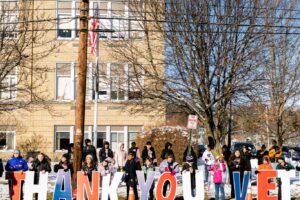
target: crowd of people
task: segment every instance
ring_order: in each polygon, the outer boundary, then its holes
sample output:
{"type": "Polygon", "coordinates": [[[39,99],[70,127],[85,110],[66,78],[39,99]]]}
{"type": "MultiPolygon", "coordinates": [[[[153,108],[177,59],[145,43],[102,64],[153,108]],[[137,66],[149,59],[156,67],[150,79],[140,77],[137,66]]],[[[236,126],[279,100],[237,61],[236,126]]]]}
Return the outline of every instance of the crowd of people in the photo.
{"type": "MultiPolygon", "coordinates": [[[[105,142],[103,147],[99,152],[98,157],[96,149],[92,144],[90,139],[86,139],[82,155],[82,170],[88,177],[89,181],[92,181],[92,175],[93,171],[99,171],[102,176],[113,174],[117,171],[124,172],[123,181],[126,183],[128,200],[129,190],[132,189],[136,200],[138,199],[137,180],[136,170],[142,170],[146,178],[150,171],[156,171],[156,166],[160,173],[169,172],[173,174],[182,173],[186,171],[191,173],[191,189],[192,195],[195,195],[196,187],[196,179],[195,181],[196,172],[201,165],[204,170],[204,181],[208,188],[214,186],[215,190],[215,199],[225,199],[225,184],[231,185],[231,198],[235,198],[235,190],[233,182],[233,172],[240,172],[240,179],[243,180],[245,171],[252,171],[250,159],[257,158],[258,162],[258,170],[254,172],[259,174],[259,170],[274,169],[271,164],[276,165],[275,170],[283,169],[288,170],[294,169],[294,166],[287,162],[284,156],[283,150],[278,146],[276,141],[274,140],[271,147],[267,150],[266,145],[262,145],[260,149],[255,156],[248,147],[244,146],[240,149],[236,149],[232,152],[225,144],[222,148],[222,153],[215,157],[212,151],[215,146],[207,145],[205,151],[196,153],[192,147],[186,149],[183,153],[183,159],[184,163],[181,165],[175,160],[175,156],[170,142],[166,143],[160,157],[162,161],[158,163],[155,150],[150,141],[146,143],[141,153],[135,142],[131,142],[131,146],[127,152],[123,143],[120,145],[118,150],[113,152],[110,146],[109,142],[105,142]]],[[[51,159],[41,152],[35,158],[30,157],[26,160],[22,158],[20,150],[15,150],[11,159],[8,160],[5,166],[6,172],[27,171],[27,170],[37,172],[34,181],[36,185],[39,180],[39,173],[51,172],[51,159]]],[[[73,175],[73,163],[74,145],[70,144],[68,152],[62,156],[58,164],[54,165],[54,173],[61,169],[69,172],[73,175]]],[[[163,187],[163,195],[167,194],[170,183],[166,181],[163,187]]],[[[154,182],[150,188],[149,199],[154,199],[154,182]]],[[[281,180],[277,179],[279,199],[281,199],[281,180]]],[[[0,165],[0,175],[3,175],[3,166],[1,160],[0,165]]],[[[300,170],[300,165],[297,165],[295,169],[300,170]]]]}

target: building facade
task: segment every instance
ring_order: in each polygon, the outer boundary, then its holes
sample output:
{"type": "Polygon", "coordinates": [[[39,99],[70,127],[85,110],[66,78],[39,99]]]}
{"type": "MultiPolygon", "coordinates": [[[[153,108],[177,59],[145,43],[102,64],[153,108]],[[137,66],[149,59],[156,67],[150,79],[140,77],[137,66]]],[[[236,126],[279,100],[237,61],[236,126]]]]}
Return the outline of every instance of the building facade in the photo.
{"type": "MultiPolygon", "coordinates": [[[[34,66],[44,67],[48,69],[45,73],[45,78],[40,87],[35,89],[35,93],[43,93],[43,104],[37,103],[31,104],[24,108],[2,113],[0,123],[0,156],[5,157],[11,156],[12,149],[20,148],[26,151],[37,150],[44,152],[55,160],[60,158],[61,154],[66,152],[68,145],[73,142],[75,119],[75,102],[76,94],[79,20],[79,0],[56,0],[52,1],[36,1],[34,6],[37,16],[41,14],[51,20],[47,21],[48,25],[46,37],[53,38],[53,42],[59,43],[59,47],[55,51],[44,58],[34,61],[34,66]]],[[[113,150],[117,149],[122,142],[127,149],[132,140],[147,127],[158,125],[165,122],[165,114],[163,110],[155,113],[147,112],[133,112],[137,104],[143,101],[143,90],[135,85],[135,81],[144,84],[148,83],[140,76],[130,77],[135,71],[131,63],[116,59],[113,52],[114,42],[117,46],[119,42],[133,41],[143,47],[143,31],[137,31],[139,20],[130,20],[135,17],[135,13],[131,12],[127,2],[118,0],[108,1],[90,1],[90,14],[91,20],[98,9],[100,21],[100,30],[110,30],[99,32],[99,43],[100,47],[99,60],[99,74],[97,122],[97,131],[93,130],[95,103],[95,84],[95,56],[88,54],[88,66],[86,100],[85,133],[83,138],[90,138],[98,149],[102,148],[104,141],[109,141],[113,150]]],[[[18,100],[18,89],[9,91],[0,90],[0,100],[3,96],[13,102],[18,100]]],[[[18,70],[5,79],[8,86],[18,78],[18,70]]],[[[43,47],[32,49],[33,59],[43,47]]]]}

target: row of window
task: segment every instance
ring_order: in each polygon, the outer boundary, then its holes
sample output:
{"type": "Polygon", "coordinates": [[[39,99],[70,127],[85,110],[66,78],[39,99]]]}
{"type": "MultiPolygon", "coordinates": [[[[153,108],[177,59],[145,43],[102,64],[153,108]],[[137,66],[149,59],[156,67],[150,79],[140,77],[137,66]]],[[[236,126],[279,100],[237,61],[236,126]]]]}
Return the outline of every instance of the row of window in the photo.
{"type": "MultiPolygon", "coordinates": [[[[93,142],[97,148],[102,148],[105,141],[109,141],[113,150],[117,150],[120,144],[124,143],[127,148],[131,142],[135,140],[136,136],[142,131],[143,126],[98,126],[97,133],[96,137],[93,136],[94,134],[92,126],[85,126],[84,139],[88,138],[93,140],[93,142]]],[[[57,151],[63,151],[67,150],[70,143],[73,143],[74,137],[74,126],[55,126],[54,141],[55,141],[54,150],[57,151]]],[[[7,151],[15,149],[16,145],[16,132],[14,126],[0,126],[0,151],[7,151]]]]}
{"type": "MultiPolygon", "coordinates": [[[[93,17],[94,16],[99,16],[100,27],[99,38],[131,38],[138,39],[143,38],[142,23],[141,17],[139,17],[140,13],[139,9],[135,6],[128,6],[128,3],[120,1],[90,1],[89,15],[93,17]]],[[[58,31],[57,33],[59,38],[77,38],[79,35],[79,1],[73,0],[58,0],[57,5],[58,31]]]]}
{"type": "MultiPolygon", "coordinates": [[[[100,63],[98,75],[99,73],[98,98],[100,100],[112,100],[116,101],[137,100],[142,100],[142,92],[141,88],[143,85],[143,73],[140,67],[136,67],[132,65],[128,64],[106,63],[100,63]]],[[[75,100],[77,78],[76,67],[77,67],[76,63],[58,63],[56,66],[56,100],[75,100]]],[[[87,99],[90,100],[94,99],[94,88],[95,81],[93,81],[95,73],[95,66],[92,64],[90,64],[88,69],[87,82],[87,99]]]]}

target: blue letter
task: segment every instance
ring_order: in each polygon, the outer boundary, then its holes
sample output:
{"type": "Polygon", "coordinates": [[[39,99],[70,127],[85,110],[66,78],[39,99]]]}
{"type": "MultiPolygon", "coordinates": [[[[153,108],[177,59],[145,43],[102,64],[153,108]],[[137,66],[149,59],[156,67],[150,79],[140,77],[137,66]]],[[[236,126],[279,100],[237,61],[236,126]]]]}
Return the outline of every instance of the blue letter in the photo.
{"type": "Polygon", "coordinates": [[[72,200],[72,194],[71,181],[70,170],[66,172],[62,169],[60,169],[57,174],[57,177],[55,186],[53,196],[53,200],[58,200],[63,199],[68,200],[72,200]],[[64,186],[64,189],[62,189],[62,186],[64,186]]]}
{"type": "Polygon", "coordinates": [[[243,180],[242,191],[241,191],[240,191],[241,185],[240,187],[241,182],[240,177],[240,172],[233,172],[234,184],[234,188],[235,192],[236,200],[244,200],[246,199],[247,189],[249,182],[250,176],[250,172],[246,171],[245,172],[243,180]],[[241,192],[242,192],[242,194],[241,196],[241,192]]]}

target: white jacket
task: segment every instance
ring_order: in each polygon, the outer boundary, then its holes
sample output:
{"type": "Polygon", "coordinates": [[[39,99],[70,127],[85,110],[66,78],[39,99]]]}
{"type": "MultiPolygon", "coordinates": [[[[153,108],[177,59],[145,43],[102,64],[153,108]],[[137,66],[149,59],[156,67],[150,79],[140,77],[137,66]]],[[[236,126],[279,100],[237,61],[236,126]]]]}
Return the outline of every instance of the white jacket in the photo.
{"type": "Polygon", "coordinates": [[[211,165],[213,164],[215,160],[213,155],[210,151],[206,150],[205,150],[202,156],[202,159],[206,165],[211,165]]]}
{"type": "Polygon", "coordinates": [[[114,158],[115,162],[115,166],[118,168],[119,167],[124,167],[127,159],[127,151],[123,150],[122,152],[119,148],[119,150],[115,152],[114,158]]]}

